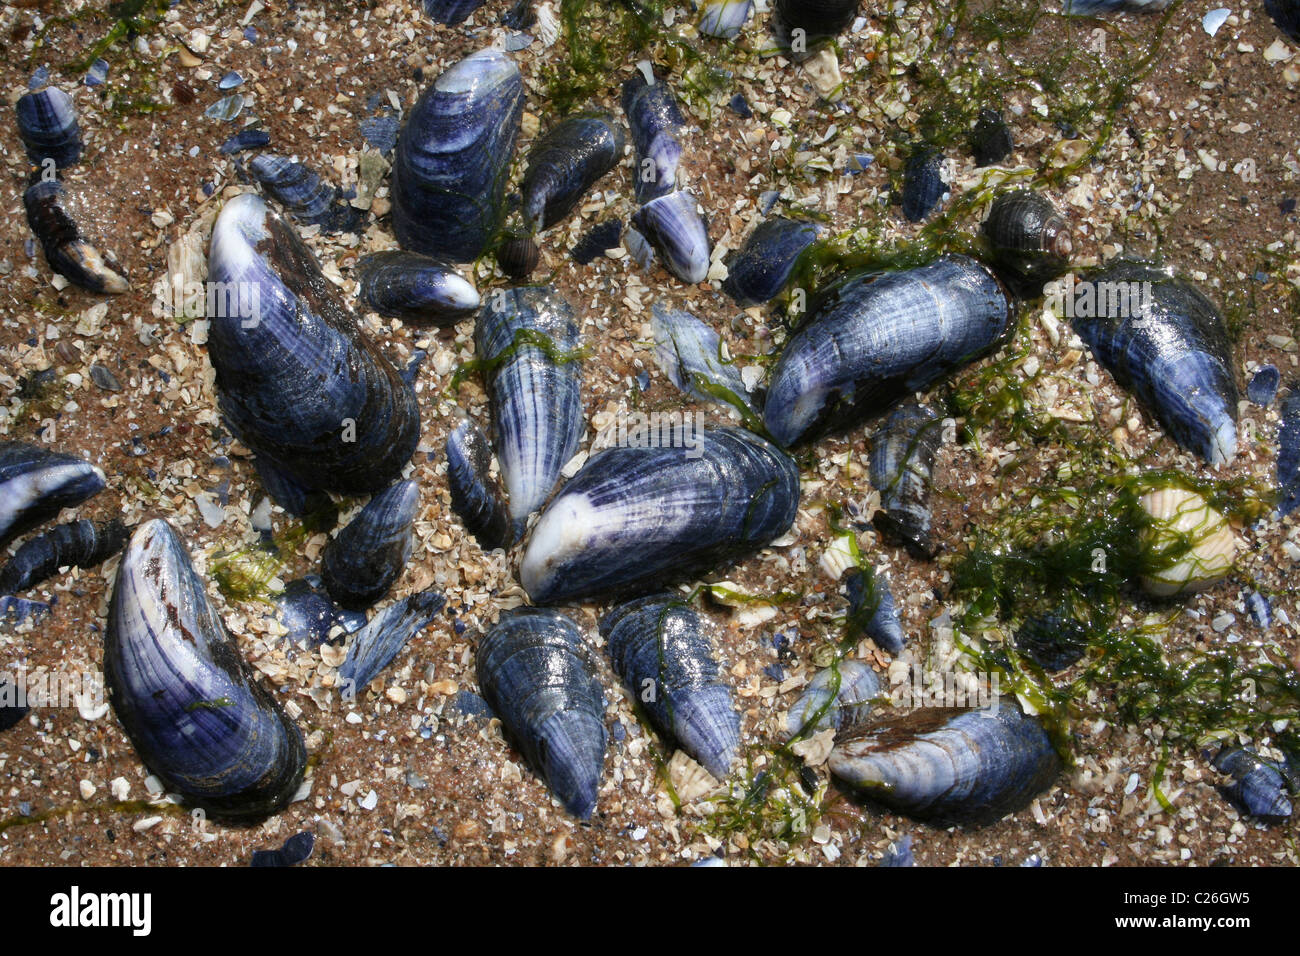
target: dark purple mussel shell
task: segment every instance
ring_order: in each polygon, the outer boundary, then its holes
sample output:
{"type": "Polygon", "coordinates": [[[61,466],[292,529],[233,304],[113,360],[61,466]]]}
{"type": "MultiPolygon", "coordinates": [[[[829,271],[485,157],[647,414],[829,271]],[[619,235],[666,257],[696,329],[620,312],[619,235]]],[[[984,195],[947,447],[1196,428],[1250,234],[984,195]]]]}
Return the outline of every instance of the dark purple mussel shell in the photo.
{"type": "Polygon", "coordinates": [[[367,336],[322,273],[311,251],[287,224],[254,195],[240,195],[225,204],[214,227],[209,258],[209,357],[214,368],[220,409],[230,429],[258,455],[258,467],[278,501],[285,497],[285,486],[354,495],[378,492],[396,479],[414,452],[419,436],[419,414],[412,386],[367,336]]]}
{"type": "Polygon", "coordinates": [[[403,572],[413,550],[412,528],[419,505],[419,489],[415,482],[407,480],[396,483],[377,495],[327,544],[322,557],[322,578],[329,593],[340,606],[352,610],[364,610],[379,601],[403,572]]]}

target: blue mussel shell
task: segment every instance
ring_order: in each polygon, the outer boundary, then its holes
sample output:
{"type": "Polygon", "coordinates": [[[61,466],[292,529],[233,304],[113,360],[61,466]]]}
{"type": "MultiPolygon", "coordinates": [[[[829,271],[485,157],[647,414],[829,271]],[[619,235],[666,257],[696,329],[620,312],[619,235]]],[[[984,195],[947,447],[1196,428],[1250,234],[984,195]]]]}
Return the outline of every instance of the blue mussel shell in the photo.
{"type": "Polygon", "coordinates": [[[600,633],[607,641],[614,668],[658,728],[704,766],[715,777],[721,779],[728,774],[739,747],[739,717],[734,708],[729,687],[722,682],[699,614],[676,595],[661,594],[635,600],[612,609],[600,622],[600,633]]]}
{"type": "Polygon", "coordinates": [[[258,455],[258,468],[307,489],[356,494],[375,493],[395,479],[414,453],[419,435],[419,414],[412,386],[359,328],[354,316],[339,300],[312,255],[293,230],[254,195],[240,195],[225,204],[214,227],[209,258],[209,357],[214,368],[220,408],[230,429],[258,455]]]}
{"type": "Polygon", "coordinates": [[[144,763],[164,784],[213,816],[238,820],[256,819],[278,812],[293,798],[303,778],[307,759],[301,732],[272,696],[259,684],[212,605],[184,547],[166,520],[154,519],[140,525],[128,545],[117,573],[104,641],[104,672],[111,705],[144,763]]]}
{"type": "Polygon", "coordinates": [[[392,221],[401,247],[456,262],[472,261],[485,251],[500,227],[511,155],[520,127],[524,98],[520,71],[504,53],[489,49],[470,55],[440,75],[412,109],[397,142],[392,175],[392,221]]]}
{"type": "Polygon", "coordinates": [[[570,813],[583,820],[590,817],[595,808],[607,742],[602,691],[577,626],[556,611],[524,607],[504,614],[478,643],[476,667],[478,680],[484,698],[501,720],[508,735],[570,813]]]}

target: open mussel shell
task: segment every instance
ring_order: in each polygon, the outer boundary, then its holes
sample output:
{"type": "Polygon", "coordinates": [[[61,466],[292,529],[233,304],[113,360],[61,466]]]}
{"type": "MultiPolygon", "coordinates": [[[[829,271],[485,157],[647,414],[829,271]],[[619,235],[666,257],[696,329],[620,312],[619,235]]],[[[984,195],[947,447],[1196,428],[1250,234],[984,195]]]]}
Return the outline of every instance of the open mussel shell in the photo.
{"type": "Polygon", "coordinates": [[[705,223],[694,196],[686,190],[677,190],[644,204],[632,217],[632,223],[652,245],[666,269],[682,281],[691,284],[701,283],[707,277],[710,263],[710,244],[705,223]]]}
{"type": "Polygon", "coordinates": [[[660,732],[675,741],[717,779],[726,777],[739,749],[739,717],[733,705],[731,691],[722,680],[700,615],[676,595],[662,594],[635,600],[612,609],[600,622],[600,634],[606,639],[614,668],[660,732]]]}
{"type": "Polygon", "coordinates": [[[1276,764],[1264,760],[1255,752],[1249,749],[1224,747],[1213,757],[1212,764],[1215,769],[1230,776],[1232,781],[1219,789],[1225,798],[1242,812],[1265,823],[1284,823],[1292,817],[1293,807],[1288,781],[1276,764]]]}
{"type": "Polygon", "coordinates": [[[817,224],[775,216],[761,222],[750,235],[743,246],[726,261],[728,274],[721,288],[742,307],[764,303],[776,297],[784,288],[801,254],[816,241],[823,228],[817,224]]]}
{"type": "Polygon", "coordinates": [[[609,113],[588,113],[564,119],[536,141],[529,151],[528,166],[522,183],[523,215],[532,231],[537,232],[550,227],[568,215],[592,186],[622,159],[625,139],[621,125],[609,113]]]}
{"type": "Polygon", "coordinates": [[[1225,323],[1215,304],[1191,283],[1141,262],[1121,261],[1079,279],[1068,293],[1065,308],[1075,330],[1121,386],[1135,394],[1177,444],[1216,466],[1230,462],[1236,456],[1238,390],[1233,371],[1234,363],[1225,323]]]}
{"type": "Polygon", "coordinates": [[[687,125],[671,89],[661,79],[651,85],[639,71],[623,83],[621,101],[631,131],[635,154],[635,197],[640,204],[670,194],[677,186],[677,170],[683,150],[681,138],[687,125]]]}
{"type": "Polygon", "coordinates": [[[713,328],[689,313],[668,307],[659,301],[653,304],[651,325],[655,346],[654,352],[656,363],[673,384],[690,396],[702,401],[717,402],[731,407],[732,400],[748,404],[749,396],[736,363],[725,358],[720,337],[713,328]]]}
{"type": "Polygon", "coordinates": [[[456,25],[462,22],[484,4],[485,0],[423,0],[423,4],[426,14],[436,22],[451,25],[456,25]]]}
{"type": "Polygon", "coordinates": [[[487,438],[473,420],[465,418],[448,435],[446,450],[448,465],[447,473],[452,509],[484,550],[507,548],[514,542],[514,527],[505,498],[491,472],[491,448],[487,438]]]}
{"type": "Polygon", "coordinates": [[[880,680],[875,671],[866,663],[854,660],[844,660],[818,671],[787,714],[787,733],[790,738],[803,731],[808,736],[830,729],[837,731],[863,722],[871,710],[871,702],[881,695],[880,680]]]}
{"type": "Polygon", "coordinates": [[[703,6],[697,28],[701,35],[724,39],[732,39],[739,35],[752,13],[753,7],[752,0],[708,0],[703,6]]]}
{"type": "Polygon", "coordinates": [[[902,717],[890,717],[847,731],[832,750],[827,762],[832,774],[862,795],[913,818],[941,826],[990,824],[1021,808],[1048,787],[1058,775],[1063,765],[1047,734],[1037,719],[1026,715],[1014,700],[1002,700],[992,707],[976,710],[925,708],[902,717]]]}
{"type": "Polygon", "coordinates": [[[560,603],[607,594],[633,595],[749,555],[784,533],[794,521],[799,495],[799,472],[794,462],[771,444],[747,431],[731,428],[697,429],[683,425],[654,433],[636,447],[613,447],[595,454],[549,503],[534,527],[520,566],[520,582],[536,603],[560,603]]]}
{"type": "Polygon", "coordinates": [[[941,437],[939,416],[929,405],[916,402],[904,402],[892,410],[872,436],[869,463],[869,475],[872,486],[880,493],[881,509],[872,519],[877,530],[886,541],[904,546],[917,560],[926,560],[934,556],[930,499],[933,482],[933,468],[941,437]]]}
{"type": "Polygon", "coordinates": [[[447,262],[420,254],[396,249],[366,255],[357,262],[358,296],[363,304],[381,315],[415,323],[429,323],[441,327],[453,325],[479,308],[481,301],[477,290],[447,262]]]}
{"type": "Polygon", "coordinates": [[[810,318],[788,341],[773,372],[764,410],[765,425],[784,447],[813,438],[827,431],[849,427],[884,411],[900,399],[929,387],[999,346],[1011,327],[1014,309],[1004,287],[985,266],[965,256],[947,256],[917,268],[851,278],[828,292],[810,318]]]}
{"type": "Polygon", "coordinates": [[[287,805],[301,784],[307,763],[302,734],[272,696],[259,684],[209,600],[184,547],[166,520],[145,521],[134,533],[119,567],[105,631],[104,672],[111,705],[145,765],[171,790],[214,817],[251,821],[276,813],[287,805]]]}
{"type": "Polygon", "coordinates": [[[19,135],[33,164],[43,166],[47,160],[53,160],[55,167],[61,169],[78,163],[82,152],[82,139],[72,98],[64,91],[55,86],[23,94],[15,105],[19,135]]]}
{"type": "Polygon", "coordinates": [[[1046,197],[1028,190],[1016,190],[997,196],[981,229],[990,245],[995,263],[1023,282],[1040,284],[1064,273],[1074,249],[1069,225],[1046,197]]]}
{"type": "Polygon", "coordinates": [[[95,293],[122,294],[129,288],[126,272],[113,255],[100,248],[84,231],[85,214],[67,188],[57,179],[38,178],[24,191],[23,200],[28,223],[37,240],[51,269],[77,285],[95,293]]]}
{"type": "Polygon", "coordinates": [[[97,494],[106,487],[106,479],[102,470],[82,459],[19,441],[0,442],[0,549],[5,548],[15,538],[57,516],[61,508],[74,506],[97,494]]]}
{"type": "Polygon", "coordinates": [[[476,356],[490,365],[486,374],[493,421],[493,439],[517,536],[522,533],[526,518],[546,501],[559,478],[563,468],[577,451],[584,428],[580,390],[581,373],[579,328],[571,306],[551,287],[527,287],[494,291],[474,324],[476,356]]]}
{"type": "Polygon", "coordinates": [[[121,550],[127,538],[127,529],[118,518],[97,524],[87,519],[60,525],[24,543],[0,571],[0,594],[14,594],[37,586],[55,574],[63,566],[88,568],[96,566],[121,550]]]}
{"type": "Polygon", "coordinates": [[[511,156],[520,126],[524,101],[522,77],[514,63],[501,51],[487,49],[468,56],[441,74],[413,106],[396,146],[392,176],[392,220],[397,239],[404,248],[458,262],[470,262],[485,251],[499,228],[504,212],[503,203],[511,156]]]}
{"type": "Polygon", "coordinates": [[[415,482],[407,480],[396,483],[373,498],[327,545],[322,556],[322,578],[329,593],[340,606],[353,610],[362,610],[375,604],[401,575],[413,550],[412,527],[419,507],[419,489],[415,482]]]}
{"type": "Polygon", "coordinates": [[[578,628],[558,612],[531,607],[505,612],[479,643],[476,653],[477,678],[484,698],[499,717],[508,736],[571,814],[580,819],[589,819],[596,804],[607,742],[602,690],[578,628]]]}
{"type": "Polygon", "coordinates": [[[411,386],[359,327],[354,314],[344,306],[304,242],[255,195],[241,195],[227,202],[214,225],[209,258],[209,357],[214,368],[220,408],[231,430],[259,456],[259,470],[279,472],[278,481],[292,481],[303,488],[352,495],[377,492],[397,478],[415,450],[419,435],[419,413],[411,386]]]}

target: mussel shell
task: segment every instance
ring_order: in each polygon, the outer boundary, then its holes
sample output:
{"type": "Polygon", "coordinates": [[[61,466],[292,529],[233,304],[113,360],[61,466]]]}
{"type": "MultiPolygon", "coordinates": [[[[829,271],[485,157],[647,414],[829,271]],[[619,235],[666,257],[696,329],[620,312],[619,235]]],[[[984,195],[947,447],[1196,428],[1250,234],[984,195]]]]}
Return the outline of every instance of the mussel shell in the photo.
{"type": "Polygon", "coordinates": [[[85,519],[61,525],[24,543],[0,571],[0,594],[14,594],[37,586],[55,574],[62,565],[89,568],[101,563],[122,549],[127,537],[127,529],[118,518],[97,524],[85,519]]]}
{"type": "Polygon", "coordinates": [[[622,105],[628,120],[635,152],[635,197],[640,204],[672,193],[677,187],[677,171],[683,148],[680,139],[687,125],[670,88],[662,80],[650,85],[639,71],[622,86],[622,105]]]}
{"type": "Polygon", "coordinates": [[[929,148],[921,148],[911,155],[904,165],[902,191],[902,211],[905,218],[912,223],[924,221],[940,203],[949,191],[949,187],[944,178],[945,172],[943,156],[937,151],[929,148]]]}
{"type": "Polygon", "coordinates": [[[652,307],[652,333],[654,337],[656,363],[675,386],[698,400],[728,404],[726,396],[713,394],[702,387],[707,386],[724,390],[740,402],[748,404],[748,393],[735,362],[723,360],[721,339],[715,330],[686,311],[669,308],[657,300],[652,307]]]}
{"type": "Polygon", "coordinates": [[[872,436],[869,469],[871,485],[880,493],[882,510],[873,517],[873,523],[885,540],[902,545],[918,560],[933,558],[932,517],[929,501],[933,480],[933,465],[940,443],[940,418],[930,406],[915,402],[906,402],[894,408],[872,436]]]}
{"type": "Polygon", "coordinates": [[[383,609],[353,635],[343,662],[339,667],[338,677],[345,696],[355,696],[363,691],[407,644],[414,635],[431,623],[446,604],[444,595],[432,590],[425,590],[408,596],[383,609]]]}
{"type": "Polygon", "coordinates": [[[440,75],[412,108],[396,146],[392,176],[392,221],[398,241],[405,248],[457,262],[474,261],[488,246],[500,225],[511,156],[520,126],[524,102],[522,78],[516,66],[505,54],[489,48],[466,57],[440,75]]]}
{"type": "Polygon", "coordinates": [[[562,603],[604,594],[640,593],[752,553],[785,532],[794,521],[799,495],[799,476],[796,464],[772,445],[748,431],[730,428],[698,430],[677,427],[654,442],[660,447],[615,447],[596,453],[550,502],[535,525],[521,563],[519,581],[536,603],[562,603]]]}
{"type": "Polygon", "coordinates": [[[85,289],[97,293],[122,294],[128,290],[128,282],[125,271],[112,254],[102,250],[85,235],[79,220],[83,215],[69,191],[56,179],[37,178],[24,192],[23,199],[28,224],[41,246],[47,262],[52,270],[85,289]]]}
{"type": "Polygon", "coordinates": [[[872,575],[871,587],[867,587],[867,577],[859,568],[853,567],[843,574],[845,595],[848,602],[848,611],[845,625],[847,637],[861,635],[871,638],[880,649],[894,656],[901,654],[906,643],[906,635],[901,625],[889,578],[884,572],[872,575]]]}
{"type": "Polygon", "coordinates": [[[419,413],[412,387],[358,326],[354,314],[340,301],[309,250],[296,233],[257,196],[243,194],[227,202],[214,225],[209,260],[209,299],[214,289],[230,291],[212,314],[207,351],[214,368],[220,408],[232,431],[271,466],[304,488],[352,495],[378,492],[394,480],[414,452],[419,436],[419,413]]]}
{"type": "Polygon", "coordinates": [[[607,252],[619,248],[623,230],[622,223],[616,219],[603,221],[593,227],[578,240],[570,251],[571,257],[580,265],[586,265],[607,252]]]}
{"type": "Polygon", "coordinates": [[[727,775],[739,748],[739,721],[728,686],[722,682],[700,615],[681,599],[669,593],[638,599],[614,608],[600,621],[600,634],[606,639],[614,668],[660,732],[672,739],[719,780],[727,775]]]}
{"type": "Polygon", "coordinates": [[[849,27],[858,13],[859,0],[776,0],[775,13],[787,30],[803,29],[809,39],[837,35],[849,27]]]}
{"type": "Polygon", "coordinates": [[[491,364],[486,374],[493,421],[493,439],[517,535],[522,533],[526,518],[544,503],[560,477],[561,471],[577,450],[584,428],[580,390],[581,364],[576,354],[581,344],[578,325],[571,307],[552,287],[525,287],[494,291],[479,314],[474,331],[477,358],[491,364]]]}
{"type": "Polygon", "coordinates": [[[1026,715],[1013,699],[983,710],[921,709],[903,717],[889,717],[849,731],[836,744],[827,762],[832,774],[863,795],[908,816],[941,826],[989,824],[1019,809],[1050,785],[1062,769],[1061,761],[1042,725],[1034,718],[1026,715]]]}
{"type": "Polygon", "coordinates": [[[1117,262],[1078,281],[1070,311],[1074,329],[1121,386],[1134,393],[1176,443],[1216,466],[1232,461],[1237,449],[1236,427],[1238,395],[1232,352],[1225,324],[1216,306],[1193,284],[1140,262],[1117,262]]]}
{"type": "Polygon", "coordinates": [[[595,808],[607,742],[602,691],[587,650],[576,626],[557,612],[543,609],[524,608],[504,613],[478,644],[476,666],[478,681],[484,698],[501,720],[507,734],[569,812],[580,819],[588,819],[595,808]]]}
{"type": "Polygon", "coordinates": [[[698,31],[701,35],[724,39],[732,39],[740,33],[752,13],[753,5],[752,0],[708,0],[703,5],[697,27],[698,31]]]}
{"type": "MultiPolygon", "coordinates": [[[[30,708],[24,703],[18,703],[20,690],[9,677],[0,678],[0,732],[8,730],[15,726],[30,712],[30,708]]],[[[5,610],[0,607],[0,618],[5,610]]]]}
{"type": "Polygon", "coordinates": [[[79,458],[18,441],[0,442],[0,550],[17,537],[55,517],[62,508],[76,505],[99,493],[106,487],[105,475],[101,469],[79,458]]]}
{"type": "Polygon", "coordinates": [[[522,183],[523,217],[535,233],[548,228],[568,215],[592,186],[622,159],[625,139],[621,125],[609,113],[593,113],[574,116],[563,120],[536,141],[529,151],[528,166],[522,183]]]}
{"type": "Polygon", "coordinates": [[[777,216],[766,219],[755,228],[741,248],[726,261],[728,275],[721,288],[742,307],[764,303],[776,297],[784,288],[801,254],[816,241],[823,228],[817,224],[777,216]]]}
{"type": "Polygon", "coordinates": [[[42,166],[51,158],[58,169],[74,165],[80,158],[83,147],[73,99],[64,91],[56,87],[48,87],[22,95],[15,105],[18,130],[31,163],[42,166]]]}
{"type": "Polygon", "coordinates": [[[419,489],[415,482],[407,480],[396,483],[377,495],[327,544],[322,556],[322,578],[330,594],[339,605],[350,610],[362,610],[375,604],[402,574],[413,550],[412,526],[419,506],[419,489]]]}
{"type": "Polygon", "coordinates": [[[1271,405],[1276,396],[1280,382],[1280,373],[1276,366],[1269,364],[1257,369],[1247,386],[1247,396],[1252,403],[1262,407],[1271,405]]]}
{"type": "Polygon", "coordinates": [[[807,737],[831,728],[837,731],[863,722],[870,712],[871,704],[881,693],[880,678],[869,664],[854,660],[843,660],[832,666],[820,669],[788,712],[786,728],[788,735],[792,737],[806,728],[807,737]]]}
{"type": "Polygon", "coordinates": [[[1232,782],[1220,788],[1225,798],[1245,814],[1267,823],[1283,823],[1292,817],[1293,807],[1286,778],[1274,763],[1265,761],[1256,753],[1248,749],[1231,749],[1225,747],[1216,754],[1212,762],[1215,769],[1232,776],[1232,782]]]}
{"type": "Polygon", "coordinates": [[[700,283],[707,277],[710,263],[710,245],[706,225],[693,195],[686,190],[678,190],[645,203],[632,217],[632,222],[654,248],[667,270],[684,282],[692,284],[700,283]]]}
{"type": "Polygon", "coordinates": [[[1139,13],[1153,13],[1162,11],[1168,8],[1174,0],[1062,0],[1062,14],[1069,16],[1099,16],[1104,14],[1124,12],[1139,13]]]}
{"type": "Polygon", "coordinates": [[[282,810],[296,793],[306,769],[306,752],[300,731],[272,696],[258,683],[212,605],[186,551],[168,523],[159,519],[145,522],[134,533],[119,567],[105,631],[104,672],[111,705],[144,763],[172,791],[216,817],[244,820],[260,818],[282,810]]]}
{"type": "Polygon", "coordinates": [[[779,443],[788,446],[832,430],[851,426],[880,413],[905,396],[923,390],[994,349],[1010,330],[1014,310],[1003,286],[985,266],[965,256],[947,256],[927,265],[907,270],[851,278],[828,292],[810,318],[788,341],[773,373],[764,411],[765,425],[779,443]]]}
{"type": "Polygon", "coordinates": [[[1281,405],[1281,422],[1278,435],[1277,472],[1279,494],[1278,513],[1281,518],[1287,516],[1300,505],[1300,381],[1291,384],[1288,395],[1281,405]]]}
{"type": "Polygon", "coordinates": [[[436,22],[451,25],[460,24],[485,3],[485,0],[423,0],[424,10],[429,17],[436,22]]]}
{"type": "Polygon", "coordinates": [[[328,594],[319,576],[310,575],[288,582],[282,592],[274,600],[274,618],[283,631],[285,639],[294,643],[313,648],[328,642],[341,642],[343,634],[356,632],[366,624],[365,613],[348,611],[338,606],[328,594]]]}
{"type": "Polygon", "coordinates": [[[281,204],[294,219],[303,223],[319,225],[325,230],[331,232],[355,231],[361,220],[361,211],[342,200],[339,191],[306,165],[274,153],[260,153],[250,160],[249,169],[265,191],[281,204]]]}
{"type": "Polygon", "coordinates": [[[481,303],[479,295],[471,283],[456,272],[449,263],[421,254],[396,249],[366,255],[357,263],[358,295],[363,304],[381,315],[418,323],[431,323],[440,327],[448,327],[477,310],[481,303]]]}
{"type": "Polygon", "coordinates": [[[994,261],[1019,279],[1031,283],[1043,283],[1066,271],[1073,248],[1070,227],[1050,201],[1040,194],[1025,190],[1015,190],[996,197],[981,228],[993,251],[994,261]]]}
{"type": "Polygon", "coordinates": [[[507,548],[514,542],[514,527],[506,501],[491,474],[491,447],[481,429],[470,419],[463,419],[448,436],[446,450],[448,465],[447,474],[453,512],[458,516],[483,550],[507,548]]]}

